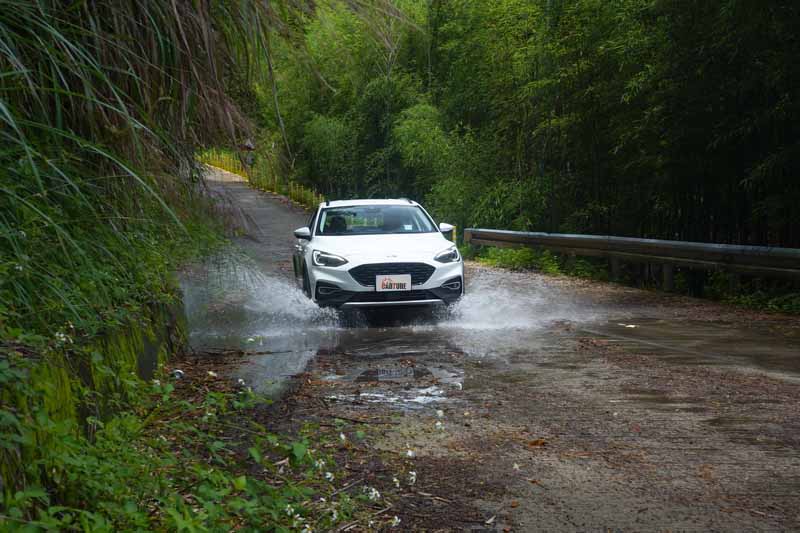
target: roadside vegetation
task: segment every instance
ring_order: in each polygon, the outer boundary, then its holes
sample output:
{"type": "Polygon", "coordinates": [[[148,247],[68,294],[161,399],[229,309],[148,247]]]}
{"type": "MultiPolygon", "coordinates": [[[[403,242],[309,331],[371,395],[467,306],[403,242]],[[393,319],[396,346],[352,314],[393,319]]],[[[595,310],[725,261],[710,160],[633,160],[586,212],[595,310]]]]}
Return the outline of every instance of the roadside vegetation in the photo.
{"type": "MultiPolygon", "coordinates": [[[[240,105],[243,79],[267,80],[268,35],[279,22],[279,14],[264,3],[83,2],[67,6],[60,2],[0,1],[0,395],[0,531],[69,531],[287,529],[310,522],[304,503],[310,493],[304,475],[293,481],[269,477],[274,472],[249,472],[268,457],[289,458],[293,469],[309,467],[311,443],[300,436],[278,437],[255,425],[242,425],[245,453],[228,453],[243,437],[220,439],[216,416],[235,416],[255,400],[236,391],[209,391],[204,383],[177,396],[158,368],[179,352],[185,341],[180,298],[174,273],[186,260],[210,252],[225,240],[207,196],[195,156],[202,147],[244,138],[250,123],[240,105]],[[298,517],[285,511],[291,503],[298,517]]],[[[331,518],[314,518],[314,527],[327,527],[331,518]]]]}
{"type": "MultiPolygon", "coordinates": [[[[42,479],[42,469],[48,471],[46,484],[32,484],[5,496],[4,515],[0,517],[3,531],[251,531],[317,531],[369,517],[369,497],[362,491],[338,491],[346,474],[337,467],[332,453],[347,449],[335,436],[323,436],[312,426],[303,427],[290,437],[276,434],[258,422],[269,405],[243,384],[235,386],[206,368],[220,368],[217,361],[197,364],[197,360],[180,360],[171,362],[184,368],[145,383],[133,376],[121,376],[121,392],[114,397],[116,415],[104,421],[94,417],[86,418],[87,432],[49,416],[44,410],[16,422],[20,441],[47,434],[46,445],[35,461],[25,461],[21,466],[27,480],[42,479]]],[[[10,392],[34,402],[44,399],[41,391],[29,387],[22,374],[29,368],[23,360],[0,361],[0,383],[10,392]]]]}

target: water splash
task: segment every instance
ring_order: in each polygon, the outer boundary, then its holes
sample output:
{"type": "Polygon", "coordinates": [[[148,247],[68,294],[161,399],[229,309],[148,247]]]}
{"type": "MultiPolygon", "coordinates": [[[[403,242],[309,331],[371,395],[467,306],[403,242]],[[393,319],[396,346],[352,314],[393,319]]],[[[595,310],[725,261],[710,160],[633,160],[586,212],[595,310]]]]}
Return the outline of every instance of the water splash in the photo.
{"type": "Polygon", "coordinates": [[[441,328],[451,342],[470,357],[499,357],[504,358],[517,353],[534,353],[550,342],[544,332],[559,324],[573,324],[594,321],[600,312],[590,304],[578,301],[549,284],[545,280],[522,273],[491,271],[478,272],[468,283],[466,295],[447,314],[436,327],[441,328]]]}
{"type": "Polygon", "coordinates": [[[467,294],[453,307],[445,324],[451,327],[486,330],[501,329],[539,329],[558,321],[581,322],[595,320],[596,310],[588,304],[576,302],[569,296],[549,285],[540,278],[532,277],[528,274],[509,272],[484,271],[477,274],[467,286],[467,294]]]}
{"type": "Polygon", "coordinates": [[[335,327],[338,320],[335,311],[320,308],[306,298],[284,274],[263,272],[251,259],[235,250],[226,251],[193,267],[182,276],[181,284],[186,312],[190,328],[190,342],[195,349],[219,348],[243,348],[252,349],[269,344],[272,350],[288,349],[290,344],[295,344],[298,350],[308,344],[302,339],[312,332],[325,332],[335,327]]]}

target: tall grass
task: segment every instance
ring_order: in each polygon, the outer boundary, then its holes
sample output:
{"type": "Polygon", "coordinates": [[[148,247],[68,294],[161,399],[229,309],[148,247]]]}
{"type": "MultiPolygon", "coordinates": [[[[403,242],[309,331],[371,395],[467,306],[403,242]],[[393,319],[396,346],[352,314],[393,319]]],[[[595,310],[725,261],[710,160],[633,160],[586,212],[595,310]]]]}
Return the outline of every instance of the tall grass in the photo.
{"type": "Polygon", "coordinates": [[[97,326],[104,311],[125,304],[134,292],[144,294],[161,280],[159,268],[167,261],[157,243],[181,238],[202,193],[193,156],[196,145],[234,137],[247,124],[228,95],[225,72],[234,69],[250,73],[267,51],[267,33],[278,19],[268,2],[85,1],[67,4],[53,0],[0,0],[0,334],[18,333],[23,329],[52,334],[68,322],[89,329],[97,326]]]}
{"type": "MultiPolygon", "coordinates": [[[[175,298],[170,275],[178,260],[215,236],[204,214],[205,202],[194,154],[197,146],[233,139],[248,125],[229,96],[228,73],[244,78],[258,67],[258,58],[267,52],[267,33],[279,20],[266,1],[142,0],[61,2],[54,0],[0,0],[0,477],[0,516],[10,498],[32,487],[46,488],[47,498],[27,505],[23,520],[34,518],[42,500],[54,504],[70,500],[64,480],[76,465],[59,452],[59,443],[82,427],[88,413],[100,414],[117,389],[124,391],[136,368],[137,347],[98,342],[97,333],[125,323],[130,331],[146,331],[149,304],[175,298]]],[[[103,483],[103,465],[98,465],[96,482],[103,483]]]]}

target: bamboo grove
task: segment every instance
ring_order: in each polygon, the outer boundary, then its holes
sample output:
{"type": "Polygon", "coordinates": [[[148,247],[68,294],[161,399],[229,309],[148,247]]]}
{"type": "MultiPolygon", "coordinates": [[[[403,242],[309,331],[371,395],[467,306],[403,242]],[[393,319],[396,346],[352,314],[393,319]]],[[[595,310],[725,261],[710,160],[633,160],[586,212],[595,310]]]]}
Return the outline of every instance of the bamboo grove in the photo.
{"type": "Polygon", "coordinates": [[[277,103],[267,86],[257,91],[266,133],[259,146],[282,161],[287,172],[330,197],[408,195],[433,205],[437,215],[464,226],[607,234],[728,243],[800,246],[800,222],[795,207],[800,201],[799,64],[800,5],[793,1],[702,0],[397,0],[397,13],[378,7],[326,4],[294,21],[294,31],[276,45],[277,103]]]}

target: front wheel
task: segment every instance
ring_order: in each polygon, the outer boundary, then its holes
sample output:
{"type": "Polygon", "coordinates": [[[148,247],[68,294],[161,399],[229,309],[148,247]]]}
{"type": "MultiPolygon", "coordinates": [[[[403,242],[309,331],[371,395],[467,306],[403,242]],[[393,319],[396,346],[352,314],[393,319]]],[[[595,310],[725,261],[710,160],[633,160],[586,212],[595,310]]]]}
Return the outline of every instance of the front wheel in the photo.
{"type": "Polygon", "coordinates": [[[305,295],[310,299],[312,298],[310,281],[308,275],[307,270],[304,265],[302,276],[302,290],[305,295]]]}

